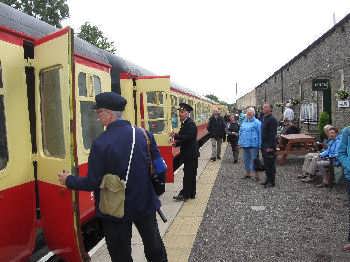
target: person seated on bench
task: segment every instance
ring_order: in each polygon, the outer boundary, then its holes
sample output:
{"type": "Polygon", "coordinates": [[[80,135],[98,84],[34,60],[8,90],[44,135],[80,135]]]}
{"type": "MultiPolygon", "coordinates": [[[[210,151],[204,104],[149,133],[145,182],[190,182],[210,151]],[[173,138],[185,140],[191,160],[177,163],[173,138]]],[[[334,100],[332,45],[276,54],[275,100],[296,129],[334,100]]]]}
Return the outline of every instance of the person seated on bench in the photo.
{"type": "MultiPolygon", "coordinates": [[[[306,154],[304,161],[304,163],[302,169],[302,173],[297,176],[297,178],[302,178],[303,180],[301,181],[306,182],[310,182],[312,181],[314,176],[315,176],[316,167],[316,163],[320,153],[318,152],[314,152],[316,153],[310,153],[306,154]]],[[[328,130],[334,126],[329,125],[325,125],[323,129],[327,137],[328,137],[328,130]]],[[[325,148],[327,147],[327,141],[325,141],[322,147],[325,148]]]]}
{"type": "Polygon", "coordinates": [[[328,130],[328,138],[329,136],[328,144],[328,148],[321,153],[320,152],[320,157],[318,161],[317,162],[317,168],[319,172],[320,175],[322,175],[322,183],[318,185],[315,186],[319,187],[326,187],[330,186],[333,181],[334,174],[333,173],[334,167],[336,167],[340,165],[340,164],[337,158],[339,145],[340,145],[340,137],[338,134],[338,129],[334,127],[328,130]]]}

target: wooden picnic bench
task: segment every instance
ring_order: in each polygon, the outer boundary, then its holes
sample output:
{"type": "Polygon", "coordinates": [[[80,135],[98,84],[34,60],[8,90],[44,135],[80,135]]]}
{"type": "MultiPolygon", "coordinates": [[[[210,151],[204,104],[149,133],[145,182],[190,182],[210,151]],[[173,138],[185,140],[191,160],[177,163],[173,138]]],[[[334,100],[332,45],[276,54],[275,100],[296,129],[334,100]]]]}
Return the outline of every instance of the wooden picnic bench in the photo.
{"type": "Polygon", "coordinates": [[[280,137],[279,146],[277,150],[277,155],[280,156],[279,163],[282,164],[286,163],[286,162],[288,155],[304,155],[310,152],[314,152],[315,150],[315,137],[304,134],[291,134],[287,135],[281,135],[280,137]]]}

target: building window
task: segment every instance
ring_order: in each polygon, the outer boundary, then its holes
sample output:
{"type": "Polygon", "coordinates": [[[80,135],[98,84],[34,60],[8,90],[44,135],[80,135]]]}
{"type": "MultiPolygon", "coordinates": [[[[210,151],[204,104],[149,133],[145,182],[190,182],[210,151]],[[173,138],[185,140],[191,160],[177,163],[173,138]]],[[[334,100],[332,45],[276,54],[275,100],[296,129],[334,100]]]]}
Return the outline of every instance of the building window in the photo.
{"type": "Polygon", "coordinates": [[[80,72],[78,76],[78,82],[79,96],[87,96],[87,87],[86,74],[82,72],[80,72]]]}
{"type": "Polygon", "coordinates": [[[41,106],[42,134],[43,151],[45,155],[53,157],[64,158],[65,154],[64,129],[63,131],[62,101],[61,103],[60,76],[60,68],[53,68],[53,69],[42,71],[40,74],[40,84],[41,106]]]}
{"type": "Polygon", "coordinates": [[[300,121],[311,124],[317,124],[318,120],[317,109],[317,104],[315,103],[304,103],[306,104],[302,104],[300,110],[300,121]]]}
{"type": "Polygon", "coordinates": [[[4,102],[3,95],[0,95],[0,170],[4,169],[6,167],[8,160],[8,156],[7,139],[6,124],[5,117],[4,102]]]}
{"type": "Polygon", "coordinates": [[[80,104],[81,121],[82,131],[82,135],[84,147],[87,150],[91,148],[92,141],[98,137],[104,130],[103,126],[99,120],[97,119],[97,115],[95,111],[91,109],[91,108],[94,103],[93,101],[81,101],[80,104]]]}

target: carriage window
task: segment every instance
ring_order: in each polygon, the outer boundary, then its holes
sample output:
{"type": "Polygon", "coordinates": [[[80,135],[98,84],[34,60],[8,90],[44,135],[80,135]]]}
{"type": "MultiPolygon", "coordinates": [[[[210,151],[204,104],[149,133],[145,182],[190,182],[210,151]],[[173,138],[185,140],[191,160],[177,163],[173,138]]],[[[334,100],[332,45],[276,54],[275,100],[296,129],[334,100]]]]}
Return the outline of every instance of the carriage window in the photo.
{"type": "Polygon", "coordinates": [[[3,97],[4,96],[0,95],[0,170],[4,169],[6,167],[8,160],[7,137],[6,130],[5,119],[4,104],[3,97]]]}
{"type": "Polygon", "coordinates": [[[97,118],[96,112],[93,110],[91,110],[91,108],[94,103],[93,101],[81,101],[80,103],[81,121],[82,131],[83,143],[86,150],[90,149],[93,140],[100,134],[104,131],[103,125],[101,123],[97,118]]]}
{"type": "Polygon", "coordinates": [[[159,91],[150,91],[152,92],[147,92],[147,106],[149,131],[158,134],[163,132],[165,128],[165,118],[164,97],[164,93],[159,91]]]}
{"type": "Polygon", "coordinates": [[[177,128],[178,126],[178,121],[179,123],[178,119],[177,102],[177,97],[172,95],[171,98],[171,118],[172,128],[177,128]]]}
{"type": "Polygon", "coordinates": [[[60,79],[60,68],[54,68],[40,73],[40,84],[41,106],[42,130],[43,148],[45,155],[55,157],[64,158],[65,154],[64,132],[63,127],[63,121],[61,100],[60,79]]]}
{"type": "Polygon", "coordinates": [[[99,77],[95,75],[93,77],[93,83],[95,95],[97,95],[101,93],[101,81],[99,77]]]}
{"type": "Polygon", "coordinates": [[[86,74],[82,72],[80,72],[78,76],[78,84],[79,92],[79,96],[87,96],[87,89],[86,74]]]}

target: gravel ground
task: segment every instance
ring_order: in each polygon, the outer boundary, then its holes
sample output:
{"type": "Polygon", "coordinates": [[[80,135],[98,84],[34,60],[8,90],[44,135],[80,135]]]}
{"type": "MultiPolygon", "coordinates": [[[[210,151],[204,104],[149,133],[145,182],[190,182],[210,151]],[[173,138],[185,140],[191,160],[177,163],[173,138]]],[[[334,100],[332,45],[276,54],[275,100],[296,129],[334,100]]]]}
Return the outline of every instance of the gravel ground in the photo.
{"type": "Polygon", "coordinates": [[[320,189],[311,184],[302,183],[295,177],[301,172],[302,160],[294,159],[289,159],[286,165],[277,167],[276,187],[267,189],[250,179],[244,180],[240,179],[244,174],[242,159],[237,165],[233,164],[231,149],[227,148],[221,167],[191,253],[189,261],[197,262],[232,261],[305,261],[309,262],[350,261],[350,254],[342,252],[342,245],[346,243],[348,222],[348,213],[345,189],[341,184],[330,190],[325,188],[320,189]]]}

